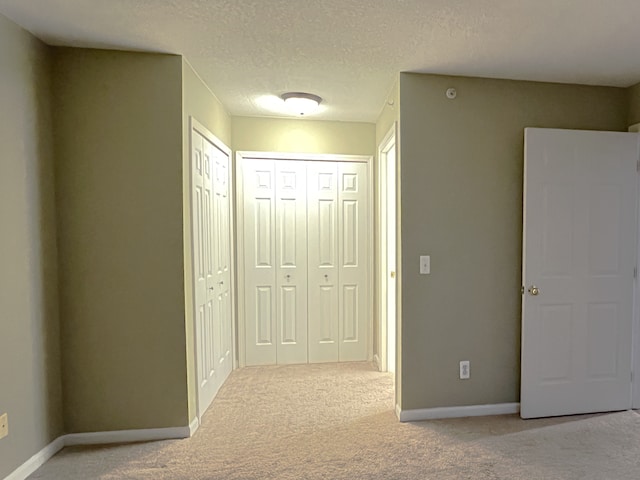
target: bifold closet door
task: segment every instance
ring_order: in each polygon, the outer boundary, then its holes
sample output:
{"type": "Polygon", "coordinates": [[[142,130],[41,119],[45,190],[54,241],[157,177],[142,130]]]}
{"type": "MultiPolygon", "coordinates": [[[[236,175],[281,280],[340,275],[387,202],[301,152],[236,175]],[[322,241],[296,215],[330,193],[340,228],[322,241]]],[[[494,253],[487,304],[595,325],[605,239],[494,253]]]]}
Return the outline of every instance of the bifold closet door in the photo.
{"type": "Polygon", "coordinates": [[[338,164],[334,162],[307,162],[308,221],[309,309],[309,363],[336,362],[339,358],[339,315],[338,214],[338,164]]]}
{"type": "Polygon", "coordinates": [[[215,344],[214,340],[216,305],[216,296],[213,290],[214,281],[212,224],[213,218],[213,186],[211,176],[212,169],[211,162],[211,150],[207,141],[198,133],[194,131],[192,135],[192,200],[194,272],[195,304],[198,371],[198,383],[199,399],[201,403],[210,402],[216,394],[218,381],[217,377],[215,344]]]}
{"type": "Polygon", "coordinates": [[[245,356],[247,365],[307,363],[307,313],[306,186],[304,165],[296,162],[265,160],[243,160],[243,172],[245,319],[245,356]]]}
{"type": "Polygon", "coordinates": [[[205,140],[212,155],[213,167],[213,210],[214,216],[212,224],[213,252],[213,264],[215,275],[215,284],[213,288],[216,298],[217,316],[218,321],[213,323],[218,331],[214,332],[217,361],[217,366],[220,371],[221,383],[225,380],[232,370],[232,322],[231,289],[230,210],[229,187],[229,156],[205,140]]]}
{"type": "Polygon", "coordinates": [[[365,163],[345,163],[338,163],[338,233],[339,295],[338,299],[339,309],[339,361],[362,361],[367,359],[370,318],[369,273],[369,240],[368,169],[365,163]]]}
{"type": "Polygon", "coordinates": [[[197,131],[192,130],[192,162],[191,166],[192,186],[192,220],[195,309],[196,321],[195,329],[198,384],[198,411],[200,415],[205,411],[232,370],[231,254],[230,246],[229,155],[197,131]]]}
{"type": "Polygon", "coordinates": [[[308,162],[307,173],[308,196],[309,308],[309,359],[310,363],[366,360],[368,351],[369,325],[368,229],[368,182],[367,167],[365,163],[308,162]]]}

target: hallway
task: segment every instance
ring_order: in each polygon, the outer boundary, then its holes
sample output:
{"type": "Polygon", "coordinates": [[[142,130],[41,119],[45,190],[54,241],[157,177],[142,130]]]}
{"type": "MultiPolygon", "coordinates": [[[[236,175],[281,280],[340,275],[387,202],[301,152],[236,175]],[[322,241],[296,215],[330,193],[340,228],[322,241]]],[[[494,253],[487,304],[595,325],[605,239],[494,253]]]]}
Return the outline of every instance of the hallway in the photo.
{"type": "Polygon", "coordinates": [[[450,480],[467,478],[476,480],[515,479],[636,479],[640,454],[640,415],[634,412],[523,421],[517,416],[481,417],[400,424],[392,411],[392,380],[390,375],[377,372],[368,362],[245,368],[233,372],[204,417],[202,426],[192,439],[110,446],[66,448],[32,476],[31,480],[210,479],[424,479],[450,480]]]}

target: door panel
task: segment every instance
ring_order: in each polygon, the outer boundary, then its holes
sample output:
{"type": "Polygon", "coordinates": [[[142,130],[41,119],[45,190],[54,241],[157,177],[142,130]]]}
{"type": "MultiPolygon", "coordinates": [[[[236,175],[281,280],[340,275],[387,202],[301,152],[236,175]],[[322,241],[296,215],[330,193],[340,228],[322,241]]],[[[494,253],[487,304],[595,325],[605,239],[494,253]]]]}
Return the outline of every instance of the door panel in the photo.
{"type": "Polygon", "coordinates": [[[220,387],[232,369],[232,335],[231,288],[231,264],[230,241],[231,236],[230,217],[229,182],[229,155],[210,144],[214,161],[214,167],[215,171],[213,179],[214,187],[214,208],[215,228],[212,234],[216,262],[214,266],[215,280],[214,290],[219,314],[217,329],[219,340],[217,344],[217,361],[220,374],[220,387]]]}
{"type": "Polygon", "coordinates": [[[191,179],[192,190],[191,209],[193,264],[195,306],[194,304],[196,352],[196,364],[198,388],[198,412],[200,416],[206,410],[232,369],[232,321],[230,305],[230,234],[228,189],[229,177],[229,156],[196,130],[192,130],[191,138],[192,144],[191,179]]]}
{"type": "Polygon", "coordinates": [[[279,292],[277,309],[278,324],[277,364],[307,363],[307,225],[306,176],[304,163],[292,161],[275,161],[276,185],[277,260],[278,269],[276,279],[276,285],[279,292]]]}
{"type": "Polygon", "coordinates": [[[341,306],[339,314],[339,361],[367,360],[368,351],[369,299],[369,276],[368,260],[369,256],[368,229],[368,218],[367,165],[363,163],[338,163],[338,236],[340,248],[338,257],[339,265],[339,297],[338,302],[341,306]]]}
{"type": "Polygon", "coordinates": [[[276,276],[275,221],[275,161],[245,160],[243,166],[244,181],[243,190],[245,258],[245,265],[244,269],[246,326],[245,331],[245,356],[247,365],[256,365],[277,364],[276,317],[276,301],[275,294],[276,276]]]}
{"type": "Polygon", "coordinates": [[[632,273],[636,264],[636,196],[638,141],[636,134],[536,129],[527,129],[525,137],[525,190],[523,268],[523,284],[528,288],[534,284],[540,290],[538,294],[525,293],[523,299],[521,415],[525,418],[628,409],[631,405],[631,342],[634,278],[632,273]]]}
{"type": "Polygon", "coordinates": [[[338,261],[337,255],[338,247],[338,168],[335,162],[307,162],[307,169],[309,272],[309,361],[313,363],[328,362],[337,362],[339,358],[339,313],[338,300],[339,296],[338,261]]]}
{"type": "Polygon", "coordinates": [[[211,231],[212,209],[211,159],[202,136],[193,131],[192,146],[192,200],[193,244],[195,291],[196,337],[198,341],[197,348],[199,397],[205,402],[214,397],[216,388],[215,355],[213,342],[214,296],[208,288],[213,282],[211,231]]]}

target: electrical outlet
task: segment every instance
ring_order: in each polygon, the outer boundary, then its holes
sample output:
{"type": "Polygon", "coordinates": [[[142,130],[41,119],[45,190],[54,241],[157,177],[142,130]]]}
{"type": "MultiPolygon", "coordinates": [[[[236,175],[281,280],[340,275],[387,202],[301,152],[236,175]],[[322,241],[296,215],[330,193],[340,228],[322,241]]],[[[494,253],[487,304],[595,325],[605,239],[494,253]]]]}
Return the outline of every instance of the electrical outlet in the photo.
{"type": "Polygon", "coordinates": [[[7,436],[8,434],[8,414],[6,413],[0,416],[0,439],[7,436]]]}
{"type": "Polygon", "coordinates": [[[420,256],[420,274],[430,274],[430,256],[428,255],[422,255],[424,256],[420,256]]]}
{"type": "Polygon", "coordinates": [[[460,361],[459,370],[459,378],[462,379],[469,379],[470,377],[470,362],[468,361],[460,361]]]}

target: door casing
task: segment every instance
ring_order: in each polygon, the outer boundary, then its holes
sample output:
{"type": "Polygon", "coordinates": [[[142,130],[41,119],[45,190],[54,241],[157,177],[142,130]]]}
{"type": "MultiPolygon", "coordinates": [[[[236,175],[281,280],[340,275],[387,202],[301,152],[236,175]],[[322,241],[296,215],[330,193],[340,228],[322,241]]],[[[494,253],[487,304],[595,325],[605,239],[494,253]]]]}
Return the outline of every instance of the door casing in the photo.
{"type": "MultiPolygon", "coordinates": [[[[398,245],[397,236],[397,204],[398,155],[397,148],[397,123],[394,123],[381,142],[378,149],[377,176],[378,180],[377,189],[377,241],[378,249],[377,253],[378,267],[376,273],[376,297],[378,336],[378,358],[374,358],[381,371],[388,371],[389,362],[388,353],[388,345],[389,331],[387,290],[389,270],[387,261],[388,251],[387,233],[388,229],[387,209],[388,201],[387,194],[388,170],[388,153],[395,148],[396,192],[396,246],[398,245]]],[[[395,324],[396,332],[396,357],[398,350],[397,322],[398,290],[397,285],[399,277],[399,270],[400,266],[396,249],[396,320],[395,324]]]]}

